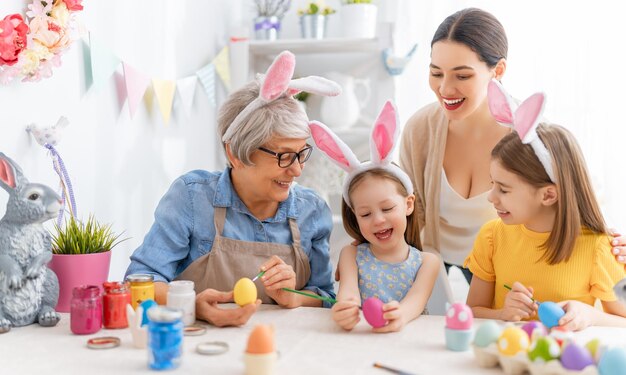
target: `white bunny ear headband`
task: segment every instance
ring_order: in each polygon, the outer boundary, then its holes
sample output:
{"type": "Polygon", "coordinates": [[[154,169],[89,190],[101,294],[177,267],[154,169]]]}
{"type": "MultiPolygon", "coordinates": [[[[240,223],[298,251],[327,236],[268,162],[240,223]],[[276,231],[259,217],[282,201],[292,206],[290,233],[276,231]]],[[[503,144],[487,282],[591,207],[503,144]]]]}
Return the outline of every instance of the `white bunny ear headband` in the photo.
{"type": "Polygon", "coordinates": [[[291,96],[303,91],[324,96],[335,96],[341,94],[341,87],[336,83],[322,77],[316,76],[310,76],[292,80],[295,68],[295,57],[290,51],[283,51],[277,56],[268,69],[265,75],[261,75],[261,88],[258,97],[250,103],[238,114],[225,133],[222,139],[223,142],[228,142],[247,120],[253,112],[267,104],[285,95],[291,96]]]}
{"type": "Polygon", "coordinates": [[[370,148],[371,160],[363,163],[358,160],[350,148],[335,134],[326,125],[313,120],[309,125],[314,140],[318,148],[342,169],[348,172],[343,184],[343,199],[352,208],[348,193],[350,183],[354,177],[368,170],[375,169],[384,169],[398,178],[404,186],[409,194],[413,194],[413,185],[408,175],[399,167],[390,162],[400,134],[397,112],[391,101],[387,101],[373,126],[370,138],[370,148]]]}
{"type": "Polygon", "coordinates": [[[523,144],[530,144],[542,165],[553,183],[556,182],[551,156],[548,150],[537,134],[536,129],[540,122],[541,117],[545,104],[545,94],[541,93],[535,93],[521,103],[514,112],[513,110],[514,102],[499,82],[493,80],[489,83],[488,90],[488,102],[489,108],[492,114],[498,122],[504,125],[512,127],[518,134],[523,144]]]}

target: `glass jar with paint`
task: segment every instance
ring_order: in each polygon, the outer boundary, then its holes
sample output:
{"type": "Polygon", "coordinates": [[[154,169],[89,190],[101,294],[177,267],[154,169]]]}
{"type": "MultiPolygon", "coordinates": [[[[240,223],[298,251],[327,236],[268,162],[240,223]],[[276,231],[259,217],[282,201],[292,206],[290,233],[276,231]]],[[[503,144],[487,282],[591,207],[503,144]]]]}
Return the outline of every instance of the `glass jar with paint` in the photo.
{"type": "Polygon", "coordinates": [[[131,299],[132,308],[136,310],[137,306],[141,304],[144,301],[150,299],[154,300],[155,298],[154,276],[149,274],[132,274],[127,277],[127,281],[130,283],[131,299]]]}
{"type": "Polygon", "coordinates": [[[167,307],[169,307],[182,310],[183,314],[182,320],[185,326],[195,324],[195,302],[196,294],[194,288],[194,282],[186,280],[179,280],[177,281],[173,281],[169,283],[169,287],[167,295],[167,307]]]}
{"type": "Polygon", "coordinates": [[[102,284],[104,289],[103,304],[103,324],[105,328],[110,329],[126,328],[128,325],[126,310],[126,305],[131,303],[130,285],[126,282],[106,282],[102,284]]]}
{"type": "Polygon", "coordinates": [[[164,370],[176,368],[180,365],[182,352],[183,336],[183,330],[184,326],[181,319],[183,315],[182,311],[177,309],[161,306],[156,306],[148,310],[148,316],[149,320],[148,327],[148,342],[149,368],[156,370],[164,370]]]}
{"type": "Polygon", "coordinates": [[[71,301],[70,316],[70,327],[72,332],[79,335],[86,334],[91,334],[97,332],[101,329],[103,312],[102,299],[100,288],[94,285],[83,285],[74,288],[71,301]]]}

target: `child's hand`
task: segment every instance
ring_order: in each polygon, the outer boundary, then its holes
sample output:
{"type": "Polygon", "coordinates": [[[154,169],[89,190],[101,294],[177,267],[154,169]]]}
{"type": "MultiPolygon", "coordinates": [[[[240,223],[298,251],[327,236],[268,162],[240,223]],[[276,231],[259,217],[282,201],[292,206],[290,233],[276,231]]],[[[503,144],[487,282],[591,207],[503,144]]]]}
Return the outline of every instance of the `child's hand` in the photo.
{"type": "Polygon", "coordinates": [[[529,318],[535,314],[538,306],[532,301],[533,288],[531,287],[526,288],[522,283],[515,282],[505,298],[504,306],[501,310],[500,317],[501,320],[510,321],[519,321],[525,318],[529,318]]]}
{"type": "Polygon", "coordinates": [[[593,325],[593,319],[594,307],[579,301],[572,300],[568,300],[557,303],[567,312],[559,321],[558,325],[573,331],[578,331],[593,325]]]}
{"type": "Polygon", "coordinates": [[[373,332],[379,333],[394,332],[400,331],[407,323],[406,318],[406,314],[402,308],[402,305],[397,301],[391,301],[383,305],[383,312],[384,310],[383,318],[389,322],[385,326],[378,328],[374,328],[373,332]]]}
{"type": "Polygon", "coordinates": [[[346,300],[339,301],[332,306],[332,317],[335,322],[341,327],[345,330],[349,331],[353,329],[360,320],[360,315],[359,308],[360,302],[355,298],[350,298],[346,300]]]}

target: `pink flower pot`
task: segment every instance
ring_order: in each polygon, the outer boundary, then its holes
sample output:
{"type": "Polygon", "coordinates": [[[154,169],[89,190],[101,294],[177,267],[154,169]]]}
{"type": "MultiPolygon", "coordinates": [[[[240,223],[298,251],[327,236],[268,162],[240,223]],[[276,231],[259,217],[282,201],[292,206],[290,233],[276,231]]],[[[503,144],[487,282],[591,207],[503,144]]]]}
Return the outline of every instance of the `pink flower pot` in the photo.
{"type": "Polygon", "coordinates": [[[56,307],[56,311],[61,312],[70,312],[70,308],[73,288],[82,285],[97,285],[102,289],[102,285],[108,278],[109,269],[110,265],[111,251],[101,253],[69,255],[54,254],[52,259],[48,266],[51,270],[55,272],[59,281],[59,299],[56,307]]]}

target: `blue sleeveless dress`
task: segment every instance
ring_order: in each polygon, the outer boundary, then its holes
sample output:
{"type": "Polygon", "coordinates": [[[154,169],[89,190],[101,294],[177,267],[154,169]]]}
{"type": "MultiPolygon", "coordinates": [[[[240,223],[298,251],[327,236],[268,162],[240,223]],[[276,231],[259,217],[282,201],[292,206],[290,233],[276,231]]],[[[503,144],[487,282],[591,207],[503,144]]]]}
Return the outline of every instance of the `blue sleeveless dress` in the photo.
{"type": "Polygon", "coordinates": [[[364,243],[357,246],[356,260],[358,269],[358,283],[360,295],[362,300],[374,296],[380,299],[383,303],[387,303],[393,300],[400,301],[404,298],[412,286],[418,271],[422,264],[422,256],[420,251],[413,247],[409,246],[409,255],[405,261],[398,263],[389,263],[381,261],[375,257],[371,251],[368,243],[364,243]]]}

